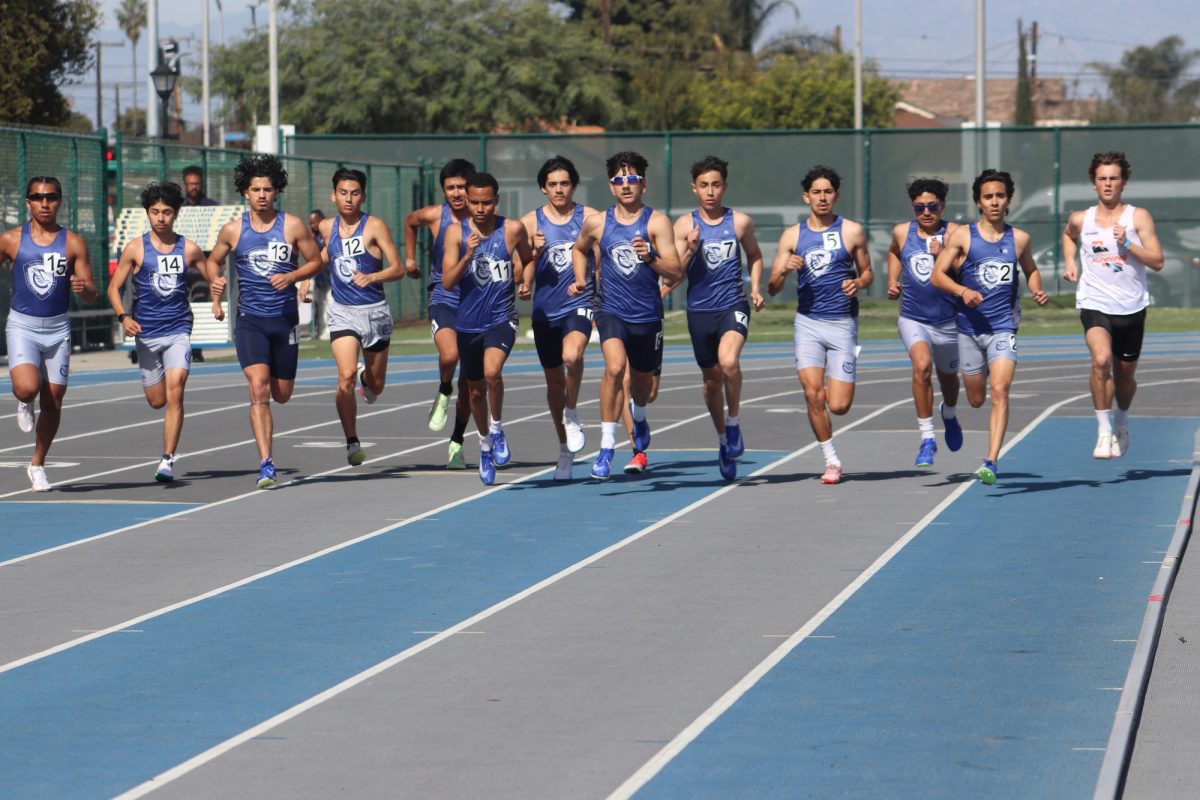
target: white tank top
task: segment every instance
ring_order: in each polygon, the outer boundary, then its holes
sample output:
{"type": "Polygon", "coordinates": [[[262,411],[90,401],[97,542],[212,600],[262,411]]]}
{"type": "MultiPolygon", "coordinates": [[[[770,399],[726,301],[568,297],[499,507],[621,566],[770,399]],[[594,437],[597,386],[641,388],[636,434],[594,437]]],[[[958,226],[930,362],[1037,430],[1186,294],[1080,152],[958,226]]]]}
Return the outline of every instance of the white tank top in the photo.
{"type": "MultiPolygon", "coordinates": [[[[1079,241],[1080,269],[1076,308],[1088,309],[1114,315],[1126,315],[1136,313],[1147,307],[1150,301],[1146,277],[1146,266],[1129,251],[1121,255],[1111,227],[1101,229],[1096,222],[1097,205],[1086,210],[1079,241]]],[[[1133,219],[1135,207],[1127,204],[1117,222],[1126,228],[1128,242],[1140,246],[1142,243],[1134,228],[1133,219]]]]}

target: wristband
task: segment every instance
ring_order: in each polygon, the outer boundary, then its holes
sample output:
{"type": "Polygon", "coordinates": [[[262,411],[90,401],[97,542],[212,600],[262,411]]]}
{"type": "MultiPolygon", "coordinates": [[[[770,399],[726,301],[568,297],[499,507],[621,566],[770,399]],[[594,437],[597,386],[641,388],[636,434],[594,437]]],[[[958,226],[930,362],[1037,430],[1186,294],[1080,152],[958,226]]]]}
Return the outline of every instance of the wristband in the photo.
{"type": "Polygon", "coordinates": [[[117,319],[118,323],[123,323],[123,322],[128,315],[128,314],[123,312],[117,315],[117,319]]]}

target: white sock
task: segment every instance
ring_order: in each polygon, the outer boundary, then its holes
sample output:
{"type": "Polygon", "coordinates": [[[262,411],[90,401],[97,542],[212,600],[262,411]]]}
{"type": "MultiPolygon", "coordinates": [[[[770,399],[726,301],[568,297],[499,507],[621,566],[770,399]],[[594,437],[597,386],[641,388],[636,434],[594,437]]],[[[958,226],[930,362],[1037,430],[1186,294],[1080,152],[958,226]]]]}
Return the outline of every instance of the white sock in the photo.
{"type": "Polygon", "coordinates": [[[954,419],[956,416],[956,407],[952,405],[948,405],[943,401],[942,406],[941,413],[944,419],[954,419]]]}
{"type": "Polygon", "coordinates": [[[490,437],[488,434],[478,433],[481,452],[490,452],[492,448],[490,437]]]}
{"type": "Polygon", "coordinates": [[[727,434],[723,432],[718,434],[719,445],[723,446],[727,445],[728,441],[727,440],[727,434]]]}
{"type": "Polygon", "coordinates": [[[930,418],[918,418],[917,420],[922,439],[930,440],[935,439],[935,434],[933,418],[929,417],[930,418]]]}
{"type": "Polygon", "coordinates": [[[601,449],[615,449],[615,442],[617,426],[617,422],[601,422],[602,429],[601,440],[601,449]]]}
{"type": "Polygon", "coordinates": [[[1114,421],[1115,427],[1120,429],[1127,428],[1129,420],[1129,410],[1123,410],[1118,407],[1114,412],[1114,421]]]}
{"type": "Polygon", "coordinates": [[[632,417],[635,422],[643,422],[646,418],[645,406],[640,406],[635,403],[631,407],[631,411],[632,417]]]}
{"type": "Polygon", "coordinates": [[[832,439],[822,442],[818,442],[822,450],[827,465],[834,464],[840,464],[840,461],[837,456],[832,440],[832,439]]]}
{"type": "Polygon", "coordinates": [[[579,420],[577,408],[565,408],[563,413],[564,419],[573,421],[578,424],[579,420]]]}
{"type": "Polygon", "coordinates": [[[490,433],[503,433],[503,424],[502,420],[488,417],[490,421],[489,427],[490,433]]]}
{"type": "Polygon", "coordinates": [[[1111,435],[1113,431],[1113,413],[1109,410],[1097,410],[1095,413],[1098,424],[1098,431],[1099,435],[1111,435]]]}
{"type": "Polygon", "coordinates": [[[740,424],[740,417],[736,415],[731,416],[726,416],[726,425],[739,426],[740,424]]]}

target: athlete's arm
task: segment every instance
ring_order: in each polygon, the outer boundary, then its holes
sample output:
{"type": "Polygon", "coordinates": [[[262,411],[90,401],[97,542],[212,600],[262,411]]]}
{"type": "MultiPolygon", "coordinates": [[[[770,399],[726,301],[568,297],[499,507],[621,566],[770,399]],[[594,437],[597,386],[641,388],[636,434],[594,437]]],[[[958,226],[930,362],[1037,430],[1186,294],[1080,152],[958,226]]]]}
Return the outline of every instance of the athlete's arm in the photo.
{"type": "Polygon", "coordinates": [[[692,259],[699,248],[699,237],[700,231],[691,214],[687,213],[676,220],[674,224],[674,241],[676,250],[683,265],[685,272],[692,259]]]}
{"type": "Polygon", "coordinates": [[[446,233],[444,241],[443,273],[442,282],[444,289],[451,290],[458,284],[473,253],[480,243],[481,239],[477,231],[472,230],[465,243],[461,239],[461,226],[453,225],[446,233]],[[460,255],[460,251],[465,244],[465,251],[460,255]]]}
{"type": "Polygon", "coordinates": [[[1081,232],[1083,212],[1073,212],[1069,217],[1063,232],[1061,242],[1062,256],[1064,260],[1064,267],[1062,273],[1063,279],[1074,282],[1078,277],[1078,267],[1077,263],[1078,249],[1078,241],[1081,232]]]}
{"type": "MultiPolygon", "coordinates": [[[[664,279],[671,288],[682,281],[684,272],[675,244],[674,233],[670,220],[663,213],[654,211],[647,223],[647,234],[653,246],[654,251],[639,252],[639,257],[664,279]]],[[[635,250],[639,250],[636,237],[633,242],[635,250]]]]}
{"type": "Polygon", "coordinates": [[[775,296],[785,288],[788,273],[798,271],[804,267],[803,258],[794,252],[798,239],[799,225],[793,225],[785,230],[781,236],[772,268],[768,281],[768,295],[775,296]]]}
{"type": "Polygon", "coordinates": [[[515,261],[513,273],[513,279],[517,286],[518,296],[522,301],[530,298],[534,267],[534,260],[527,230],[523,223],[513,220],[506,220],[505,225],[506,242],[515,261]]]}
{"type": "Polygon", "coordinates": [[[278,291],[283,291],[314,276],[320,271],[322,264],[320,252],[310,229],[299,217],[289,214],[285,216],[284,229],[285,239],[292,241],[306,261],[303,265],[289,272],[273,272],[268,277],[268,281],[278,291]]]}
{"type": "MultiPolygon", "coordinates": [[[[123,300],[123,290],[137,263],[141,262],[143,255],[142,239],[138,237],[128,242],[123,249],[119,258],[117,266],[110,279],[106,294],[114,314],[118,317],[127,312],[123,300]]],[[[128,336],[134,336],[141,332],[141,327],[132,316],[127,315],[120,323],[124,333],[128,336]]]]}
{"type": "Polygon", "coordinates": [[[1116,226],[1122,235],[1118,240],[1118,244],[1124,246],[1127,252],[1132,254],[1136,257],[1148,268],[1158,271],[1164,267],[1164,258],[1160,242],[1158,238],[1154,222],[1149,212],[1142,208],[1136,208],[1133,217],[1133,226],[1141,241],[1141,246],[1137,245],[1128,239],[1123,228],[1116,226]]]}
{"type": "Polygon", "coordinates": [[[958,264],[960,257],[965,257],[970,244],[970,229],[966,226],[961,226],[948,236],[944,245],[935,262],[931,276],[931,284],[939,290],[959,297],[967,308],[974,308],[982,302],[983,298],[979,292],[971,290],[954,280],[950,275],[950,270],[958,264]]]}
{"type": "Polygon", "coordinates": [[[907,233],[908,223],[901,223],[894,226],[887,256],[887,277],[888,281],[887,290],[888,299],[898,299],[901,295],[902,287],[901,283],[902,263],[901,256],[904,239],[907,233]]]}
{"type": "MultiPolygon", "coordinates": [[[[366,274],[356,271],[352,274],[352,282],[361,287],[402,279],[406,271],[405,265],[400,261],[398,250],[388,227],[384,221],[377,217],[371,216],[364,227],[364,237],[368,251],[374,246],[379,250],[385,266],[377,272],[366,274]]],[[[327,247],[324,256],[324,263],[328,264],[327,247]]]]}
{"type": "Polygon", "coordinates": [[[846,297],[853,297],[860,291],[870,286],[873,281],[873,272],[864,228],[859,223],[847,220],[843,224],[843,235],[844,243],[847,247],[858,268],[859,275],[855,278],[843,281],[842,290],[846,297]]]}
{"type": "Polygon", "coordinates": [[[19,245],[20,227],[16,228],[11,228],[0,233],[0,267],[7,262],[11,269],[15,262],[15,254],[19,245]]]}
{"type": "Polygon", "coordinates": [[[411,212],[406,218],[404,224],[404,234],[405,266],[410,274],[416,273],[420,275],[420,269],[416,261],[416,252],[418,237],[418,229],[423,226],[432,229],[440,220],[441,207],[437,205],[431,205],[411,212]]]}
{"type": "Polygon", "coordinates": [[[1020,229],[1014,228],[1014,243],[1018,252],[1018,260],[1023,270],[1032,296],[1036,303],[1043,306],[1048,303],[1049,298],[1042,287],[1041,275],[1032,257],[1030,250],[1030,237],[1028,233],[1020,229]]]}
{"type": "Polygon", "coordinates": [[[766,301],[761,294],[761,281],[764,261],[762,252],[756,236],[754,223],[751,217],[741,212],[734,211],[734,218],[735,233],[738,237],[749,264],[751,299],[752,306],[756,311],[761,310],[766,301]]]}
{"type": "Polygon", "coordinates": [[[80,296],[81,301],[85,304],[91,304],[97,299],[99,292],[94,282],[87,245],[79,235],[69,230],[67,236],[66,250],[68,259],[72,266],[72,272],[70,280],[72,292],[80,296]]]}
{"type": "MultiPolygon", "coordinates": [[[[585,213],[585,217],[580,234],[571,250],[573,271],[575,275],[575,283],[568,288],[568,295],[573,298],[578,296],[586,290],[586,277],[589,253],[593,252],[599,240],[604,217],[598,214],[588,217],[585,213]]],[[[599,263],[597,259],[597,268],[599,263]]]]}

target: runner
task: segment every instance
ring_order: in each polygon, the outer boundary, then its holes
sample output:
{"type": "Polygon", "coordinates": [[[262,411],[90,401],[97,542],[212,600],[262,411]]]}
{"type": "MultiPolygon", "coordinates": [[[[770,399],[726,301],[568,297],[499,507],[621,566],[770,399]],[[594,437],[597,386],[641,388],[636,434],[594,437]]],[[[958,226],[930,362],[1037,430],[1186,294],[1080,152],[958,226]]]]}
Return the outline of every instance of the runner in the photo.
{"type": "Polygon", "coordinates": [[[854,395],[857,351],[858,293],[870,286],[873,276],[863,225],[835,214],[834,208],[839,196],[840,176],[830,167],[816,166],[802,178],[803,200],[810,208],[809,218],[783,231],[767,287],[772,296],[783,290],[790,272],[797,272],[797,310],[794,326],[794,343],[797,373],[805,394],[809,422],[826,461],[822,483],[839,484],[843,468],[832,441],[833,432],[830,414],[843,415],[850,410],[854,395]]]}
{"type": "Polygon", "coordinates": [[[567,292],[574,280],[571,249],[581,230],[585,217],[597,214],[596,210],[574,202],[573,197],[579,183],[579,172],[570,160],[557,155],[542,164],[537,176],[539,187],[548,200],[545,205],[525,215],[521,221],[532,244],[533,261],[526,266],[525,284],[534,281],[532,325],[537,352],[547,382],[547,401],[560,446],[554,479],[562,481],[571,479],[573,455],[585,448],[586,438],[576,409],[584,367],[583,355],[591,333],[593,317],[591,290],[572,298],[567,292]]]}
{"type": "Polygon", "coordinates": [[[951,297],[933,287],[930,282],[934,262],[945,240],[959,226],[942,221],[949,186],[937,178],[918,178],[906,187],[916,219],[894,226],[888,256],[888,299],[901,299],[898,329],[912,364],[912,389],[921,441],[914,465],[932,466],[937,448],[934,429],[932,373],[935,367],[943,400],[940,406],[947,446],[952,451],[960,450],[963,442],[962,429],[956,417],[956,405],[959,393],[956,315],[957,306],[951,297]]]}
{"type": "Polygon", "coordinates": [[[29,223],[0,233],[0,266],[7,260],[12,271],[10,304],[6,324],[9,372],[13,393],[17,400],[17,424],[23,432],[35,431],[35,420],[32,404],[39,399],[34,449],[27,472],[33,492],[50,491],[51,487],[45,472],[45,458],[59,427],[68,380],[71,349],[70,297],[73,292],[85,304],[93,303],[99,294],[92,275],[87,245],[79,235],[60,226],[57,217],[62,201],[62,185],[56,177],[40,176],[28,180],[25,195],[29,223]]]}
{"type": "Polygon", "coordinates": [[[174,464],[184,419],[183,396],[192,361],[190,338],[193,322],[185,274],[189,266],[206,275],[209,266],[198,244],[176,233],[173,227],[184,200],[182,189],[176,183],[149,183],[140,196],[151,230],[125,244],[107,290],[109,302],[126,336],[134,337],[142,385],[147,402],[154,409],[165,409],[163,431],[163,454],[154,476],[158,482],[174,481],[174,464]],[[122,294],[131,275],[133,279],[132,305],[127,314],[122,294]]]}
{"type": "Polygon", "coordinates": [[[621,386],[628,364],[634,433],[632,441],[636,450],[646,451],[652,434],[645,413],[654,371],[661,366],[663,308],[658,277],[677,282],[683,276],[668,217],[643,204],[648,163],[638,152],[622,151],[609,158],[606,165],[611,190],[616,202],[604,213],[588,217],[572,250],[575,283],[567,292],[573,298],[585,293],[589,254],[598,243],[600,248],[600,297],[596,317],[605,364],[600,393],[602,432],[600,451],[591,469],[592,477],[603,480],[610,476],[618,418],[621,410],[621,386]]]}
{"type": "Polygon", "coordinates": [[[699,202],[699,208],[679,218],[674,225],[675,244],[688,273],[687,312],[689,332],[696,361],[702,372],[704,400],[718,435],[718,464],[720,473],[727,481],[736,478],[737,460],[745,450],[740,425],[739,410],[742,381],[740,355],[748,335],[751,302],[757,312],[765,303],[760,291],[763,261],[750,216],[722,205],[727,188],[728,162],[710,155],[691,166],[692,190],[699,202]],[[750,274],[750,302],[746,298],[741,272],[743,252],[747,260],[750,274]]]}
{"type": "Polygon", "coordinates": [[[270,402],[286,403],[292,395],[297,368],[299,344],[299,325],[296,284],[313,277],[321,267],[321,256],[307,224],[302,218],[275,210],[275,201],[288,184],[288,175],[278,158],[270,155],[251,155],[243,157],[234,170],[234,183],[250,207],[241,219],[223,225],[209,259],[214,308],[223,317],[219,304],[227,282],[219,274],[229,252],[234,253],[238,280],[235,341],[238,358],[249,386],[251,426],[261,459],[257,483],[259,489],[275,486],[277,475],[272,452],[273,424],[270,402]],[[305,263],[297,267],[297,250],[305,263]]]}
{"type": "Polygon", "coordinates": [[[518,323],[515,299],[518,288],[521,299],[529,299],[531,293],[524,268],[533,261],[525,228],[521,223],[498,215],[499,186],[492,174],[475,173],[466,183],[467,203],[471,216],[446,231],[442,283],[448,291],[461,287],[457,319],[458,350],[461,355],[461,375],[468,383],[472,411],[477,425],[481,450],[479,468],[481,481],[488,486],[495,482],[495,467],[509,464],[511,456],[502,423],[503,389],[502,370],[515,340],[518,323]]]}
{"type": "Polygon", "coordinates": [[[1040,275],[1030,253],[1030,235],[1005,223],[1015,188],[1010,174],[987,168],[972,182],[973,198],[980,210],[980,221],[959,227],[949,236],[935,262],[932,283],[938,289],[959,298],[957,325],[960,368],[970,406],[981,408],[990,390],[992,405],[990,413],[988,454],[975,474],[983,484],[992,485],[997,481],[997,464],[1009,417],[1009,393],[1017,362],[1017,332],[1020,320],[1020,283],[1017,266],[1024,270],[1034,302],[1044,306],[1049,300],[1042,288],[1040,275]]]}
{"type": "MultiPolygon", "coordinates": [[[[320,241],[328,242],[322,260],[329,265],[331,292],[325,325],[338,371],[338,385],[335,395],[335,404],[346,440],[347,462],[353,466],[361,465],[367,456],[357,435],[357,404],[354,394],[356,381],[365,403],[373,404],[384,388],[393,322],[391,309],[384,295],[382,283],[402,278],[405,271],[390,231],[382,219],[363,213],[367,176],[359,170],[340,168],[334,174],[332,199],[338,216],[319,222],[320,241]],[[363,363],[358,362],[361,349],[363,363]]],[[[415,266],[410,276],[420,280],[421,273],[415,266]]]]}
{"type": "Polygon", "coordinates": [[[1079,282],[1076,299],[1091,359],[1090,387],[1098,424],[1098,436],[1092,457],[1101,459],[1121,457],[1129,450],[1128,414],[1137,388],[1135,373],[1142,346],[1147,308],[1150,301],[1145,269],[1161,270],[1165,262],[1153,219],[1147,210],[1123,203],[1123,193],[1131,173],[1131,166],[1123,151],[1095,153],[1088,170],[1099,201],[1096,206],[1072,213],[1063,234],[1064,279],[1079,282]],[[1078,267],[1075,260],[1077,251],[1080,259],[1078,267]]]}

